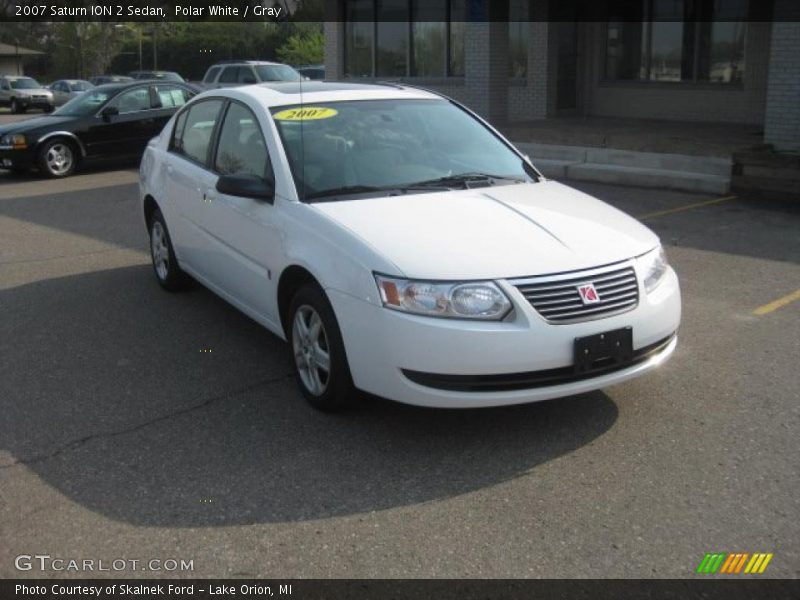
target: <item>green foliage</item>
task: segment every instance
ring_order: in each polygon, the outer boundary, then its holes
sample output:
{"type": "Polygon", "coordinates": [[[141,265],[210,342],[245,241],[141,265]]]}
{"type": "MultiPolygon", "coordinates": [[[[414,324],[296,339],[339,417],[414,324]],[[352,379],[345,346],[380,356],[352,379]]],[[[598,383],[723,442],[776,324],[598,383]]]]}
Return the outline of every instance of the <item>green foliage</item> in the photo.
{"type": "Polygon", "coordinates": [[[293,65],[312,64],[322,63],[324,55],[324,35],[319,29],[296,33],[289,37],[284,44],[277,49],[277,56],[280,61],[293,65]]]}

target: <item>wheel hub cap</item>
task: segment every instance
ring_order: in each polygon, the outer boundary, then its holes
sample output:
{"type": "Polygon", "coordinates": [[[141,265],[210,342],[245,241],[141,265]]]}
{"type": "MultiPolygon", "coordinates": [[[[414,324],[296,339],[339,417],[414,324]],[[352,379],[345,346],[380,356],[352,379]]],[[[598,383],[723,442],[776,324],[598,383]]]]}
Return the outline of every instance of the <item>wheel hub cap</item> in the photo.
{"type": "Polygon", "coordinates": [[[308,392],[316,396],[322,395],[327,388],[330,375],[330,352],[325,328],[319,315],[314,308],[307,305],[302,305],[295,314],[292,331],[292,342],[296,365],[301,382],[308,392]]]}

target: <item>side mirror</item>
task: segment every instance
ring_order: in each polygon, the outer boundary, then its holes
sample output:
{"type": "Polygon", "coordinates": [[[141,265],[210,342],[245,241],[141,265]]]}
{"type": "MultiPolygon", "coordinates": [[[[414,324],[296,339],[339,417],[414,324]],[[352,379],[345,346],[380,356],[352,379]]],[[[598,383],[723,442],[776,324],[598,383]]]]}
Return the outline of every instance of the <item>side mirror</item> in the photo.
{"type": "Polygon", "coordinates": [[[106,106],[100,113],[104,121],[109,122],[111,119],[111,117],[119,114],[119,109],[115,106],[106,106]]]}
{"type": "Polygon", "coordinates": [[[223,194],[240,197],[250,198],[263,201],[272,202],[274,199],[274,182],[252,175],[239,174],[237,175],[224,175],[219,177],[216,186],[217,191],[223,194]]]}

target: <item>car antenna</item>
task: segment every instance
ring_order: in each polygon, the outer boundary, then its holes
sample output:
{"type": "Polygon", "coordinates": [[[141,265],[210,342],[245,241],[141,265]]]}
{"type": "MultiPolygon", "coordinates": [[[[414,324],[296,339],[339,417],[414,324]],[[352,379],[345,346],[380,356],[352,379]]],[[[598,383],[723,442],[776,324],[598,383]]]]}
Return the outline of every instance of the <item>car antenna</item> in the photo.
{"type": "Polygon", "coordinates": [[[304,81],[301,76],[299,90],[300,88],[300,128],[301,146],[300,177],[302,184],[302,193],[301,198],[304,203],[306,200],[305,152],[304,139],[304,131],[305,125],[303,115],[304,104],[303,93],[303,87],[304,81]]]}

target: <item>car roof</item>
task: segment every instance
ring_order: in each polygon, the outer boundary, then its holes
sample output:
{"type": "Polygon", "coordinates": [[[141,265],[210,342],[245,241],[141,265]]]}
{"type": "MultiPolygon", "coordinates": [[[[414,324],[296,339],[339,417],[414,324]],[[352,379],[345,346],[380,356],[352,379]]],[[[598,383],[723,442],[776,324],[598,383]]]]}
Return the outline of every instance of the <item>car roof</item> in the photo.
{"type": "Polygon", "coordinates": [[[275,62],[271,61],[253,60],[228,60],[224,61],[220,61],[211,66],[225,66],[248,65],[283,65],[286,63],[275,62]]]}
{"type": "Polygon", "coordinates": [[[268,107],[296,104],[356,100],[405,99],[442,99],[440,95],[427,90],[391,83],[364,84],[360,83],[317,81],[305,81],[301,82],[273,82],[230,88],[209,90],[198,97],[225,96],[236,98],[249,97],[268,107]]]}

